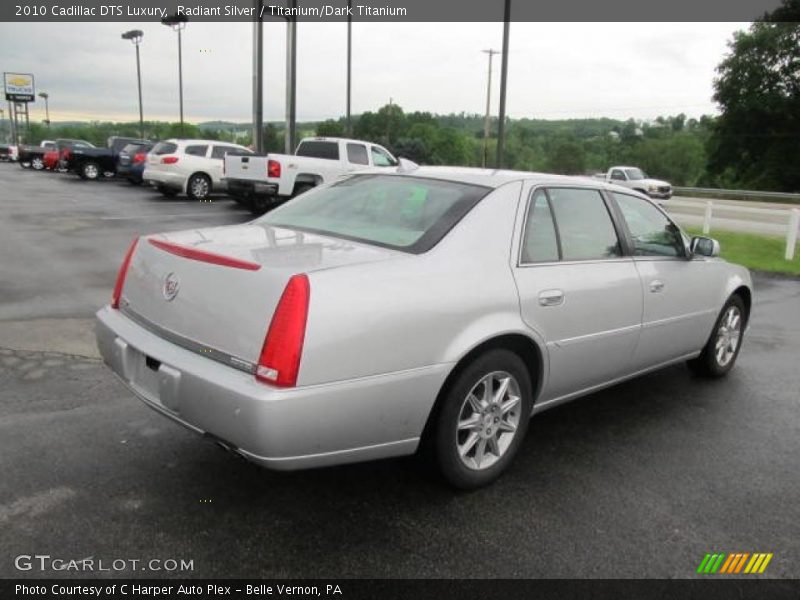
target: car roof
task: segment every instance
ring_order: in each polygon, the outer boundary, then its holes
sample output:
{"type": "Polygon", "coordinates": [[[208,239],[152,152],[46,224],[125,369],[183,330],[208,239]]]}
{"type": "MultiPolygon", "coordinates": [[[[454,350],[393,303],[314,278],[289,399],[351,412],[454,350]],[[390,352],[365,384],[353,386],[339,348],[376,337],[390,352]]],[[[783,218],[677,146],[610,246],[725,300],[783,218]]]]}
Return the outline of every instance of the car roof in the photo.
{"type": "Polygon", "coordinates": [[[467,167],[447,167],[425,166],[400,173],[405,175],[430,178],[497,188],[507,183],[517,181],[527,181],[537,184],[555,184],[559,185],[570,184],[584,186],[588,185],[600,188],[618,188],[630,192],[627,188],[607,184],[603,181],[586,176],[571,176],[534,172],[497,169],[487,169],[467,167]]]}
{"type": "Polygon", "coordinates": [[[216,144],[243,148],[245,147],[233,142],[222,141],[220,140],[197,139],[170,138],[162,141],[171,143],[188,145],[195,144],[216,144]]]}
{"type": "Polygon", "coordinates": [[[338,137],[314,136],[310,137],[306,137],[300,140],[300,143],[305,142],[313,141],[330,142],[339,142],[352,143],[372,145],[376,146],[380,146],[380,144],[364,140],[355,139],[338,137]]]}

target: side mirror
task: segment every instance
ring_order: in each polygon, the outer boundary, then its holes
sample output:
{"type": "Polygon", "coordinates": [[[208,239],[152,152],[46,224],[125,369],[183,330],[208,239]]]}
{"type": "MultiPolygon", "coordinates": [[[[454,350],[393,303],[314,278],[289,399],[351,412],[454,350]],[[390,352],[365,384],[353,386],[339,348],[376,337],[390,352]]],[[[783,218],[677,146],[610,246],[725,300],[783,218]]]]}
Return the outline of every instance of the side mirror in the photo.
{"type": "Polygon", "coordinates": [[[711,257],[719,256],[720,250],[720,245],[717,240],[710,238],[697,236],[692,238],[690,245],[691,255],[697,255],[711,257]]]}

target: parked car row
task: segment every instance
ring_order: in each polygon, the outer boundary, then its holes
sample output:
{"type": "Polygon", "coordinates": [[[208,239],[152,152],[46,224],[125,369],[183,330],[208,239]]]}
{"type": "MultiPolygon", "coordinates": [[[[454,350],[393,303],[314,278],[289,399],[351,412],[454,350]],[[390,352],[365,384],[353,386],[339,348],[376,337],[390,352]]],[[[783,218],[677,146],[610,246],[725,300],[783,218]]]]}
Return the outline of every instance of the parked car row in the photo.
{"type": "Polygon", "coordinates": [[[244,146],[216,140],[188,139],[170,139],[156,142],[122,137],[110,137],[105,148],[98,148],[86,141],[63,139],[43,141],[39,146],[19,146],[19,153],[26,158],[19,163],[25,168],[57,170],[73,173],[87,181],[114,176],[125,179],[133,184],[148,184],[169,198],[183,193],[192,200],[207,201],[213,193],[227,193],[238,202],[258,214],[316,186],[333,181],[352,172],[381,172],[395,169],[400,163],[388,150],[376,144],[352,139],[317,137],[302,139],[293,155],[275,154],[258,155],[244,146]]]}

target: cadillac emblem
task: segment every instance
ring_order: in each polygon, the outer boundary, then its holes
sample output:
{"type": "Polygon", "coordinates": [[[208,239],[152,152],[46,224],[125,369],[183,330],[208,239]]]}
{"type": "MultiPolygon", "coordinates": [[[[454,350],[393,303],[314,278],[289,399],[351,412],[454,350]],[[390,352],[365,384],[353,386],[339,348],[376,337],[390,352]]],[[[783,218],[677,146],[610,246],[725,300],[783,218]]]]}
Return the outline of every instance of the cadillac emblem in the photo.
{"type": "Polygon", "coordinates": [[[172,301],[177,295],[179,291],[179,281],[174,272],[170,272],[164,279],[162,291],[165,300],[172,301]]]}

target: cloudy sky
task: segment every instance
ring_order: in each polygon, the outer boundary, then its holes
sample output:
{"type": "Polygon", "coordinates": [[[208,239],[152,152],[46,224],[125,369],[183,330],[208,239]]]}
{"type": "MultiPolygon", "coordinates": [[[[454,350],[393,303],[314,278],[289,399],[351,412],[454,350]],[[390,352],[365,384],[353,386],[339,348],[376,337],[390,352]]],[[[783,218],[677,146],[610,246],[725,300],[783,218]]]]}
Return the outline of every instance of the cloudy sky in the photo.
{"type": "MultiPolygon", "coordinates": [[[[683,112],[693,117],[716,111],[711,99],[714,68],[726,52],[731,33],[748,25],[743,23],[511,23],[507,112],[514,117],[559,118],[582,117],[650,118],[683,112]]],[[[138,120],[134,48],[119,37],[122,32],[133,27],[145,31],[141,51],[145,119],[177,120],[178,111],[176,34],[159,23],[0,23],[0,70],[34,73],[38,90],[50,92],[51,120],[138,120]]],[[[392,99],[407,111],[484,112],[488,59],[481,49],[502,47],[502,23],[353,23],[353,113],[374,110],[392,99]]],[[[222,120],[249,121],[251,113],[251,25],[246,23],[189,23],[183,35],[185,113],[188,121],[222,120]]],[[[339,116],[345,111],[346,23],[300,23],[298,35],[298,120],[313,120],[339,116]]],[[[284,117],[285,24],[265,22],[265,118],[276,121],[284,117]]],[[[499,95],[499,57],[495,57],[492,110],[495,114],[499,95]]],[[[32,107],[33,119],[45,118],[41,100],[32,107]]]]}

